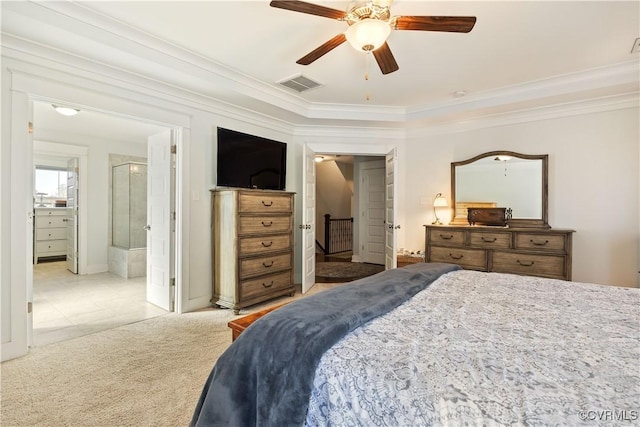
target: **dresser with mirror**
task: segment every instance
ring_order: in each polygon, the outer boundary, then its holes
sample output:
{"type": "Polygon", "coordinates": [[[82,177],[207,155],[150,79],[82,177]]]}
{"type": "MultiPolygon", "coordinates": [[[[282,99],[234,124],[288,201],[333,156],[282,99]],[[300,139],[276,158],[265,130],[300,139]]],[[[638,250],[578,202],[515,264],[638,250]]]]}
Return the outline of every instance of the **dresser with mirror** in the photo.
{"type": "Polygon", "coordinates": [[[466,269],[518,274],[571,280],[572,270],[572,236],[575,230],[551,228],[548,223],[548,155],[529,155],[508,151],[493,151],[451,164],[451,193],[452,219],[449,225],[425,225],[425,256],[427,262],[445,262],[457,264],[466,269]]]}

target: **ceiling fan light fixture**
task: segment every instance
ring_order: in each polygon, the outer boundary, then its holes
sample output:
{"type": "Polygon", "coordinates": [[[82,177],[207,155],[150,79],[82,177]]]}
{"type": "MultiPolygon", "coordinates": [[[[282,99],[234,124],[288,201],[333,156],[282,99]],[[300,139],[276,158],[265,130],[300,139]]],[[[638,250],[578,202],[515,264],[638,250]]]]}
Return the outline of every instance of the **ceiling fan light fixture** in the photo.
{"type": "Polygon", "coordinates": [[[354,23],[349,27],[345,33],[346,38],[352,46],[355,49],[362,52],[370,52],[376,50],[384,44],[391,31],[391,27],[389,26],[388,22],[376,19],[367,18],[354,23]]]}

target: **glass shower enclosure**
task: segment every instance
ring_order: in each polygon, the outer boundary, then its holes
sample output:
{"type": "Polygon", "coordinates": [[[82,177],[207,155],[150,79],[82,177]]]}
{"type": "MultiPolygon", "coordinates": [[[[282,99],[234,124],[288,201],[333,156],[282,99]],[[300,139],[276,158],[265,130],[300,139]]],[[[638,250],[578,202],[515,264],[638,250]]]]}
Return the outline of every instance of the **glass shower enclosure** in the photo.
{"type": "Polygon", "coordinates": [[[110,271],[126,278],[142,276],[146,275],[146,247],[147,237],[145,227],[147,223],[147,165],[143,163],[130,162],[112,166],[112,244],[109,255],[110,271]]]}

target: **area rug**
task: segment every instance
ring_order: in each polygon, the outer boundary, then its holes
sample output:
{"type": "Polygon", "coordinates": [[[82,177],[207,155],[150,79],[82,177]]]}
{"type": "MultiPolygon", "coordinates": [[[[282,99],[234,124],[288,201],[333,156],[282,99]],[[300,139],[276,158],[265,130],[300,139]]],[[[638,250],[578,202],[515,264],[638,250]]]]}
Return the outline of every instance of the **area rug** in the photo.
{"type": "Polygon", "coordinates": [[[383,265],[353,262],[320,262],[316,264],[316,282],[325,283],[329,283],[346,282],[370,276],[385,270],[385,266],[383,265]]]}

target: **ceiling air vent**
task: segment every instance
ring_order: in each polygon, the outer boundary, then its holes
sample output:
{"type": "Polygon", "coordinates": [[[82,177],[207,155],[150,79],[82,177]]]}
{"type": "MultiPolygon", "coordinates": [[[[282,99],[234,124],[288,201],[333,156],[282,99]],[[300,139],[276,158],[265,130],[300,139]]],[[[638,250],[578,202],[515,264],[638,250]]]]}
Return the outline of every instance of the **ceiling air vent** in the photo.
{"type": "Polygon", "coordinates": [[[292,89],[299,93],[300,93],[323,85],[310,79],[302,75],[298,75],[298,76],[280,81],[278,83],[290,89],[292,89]]]}

